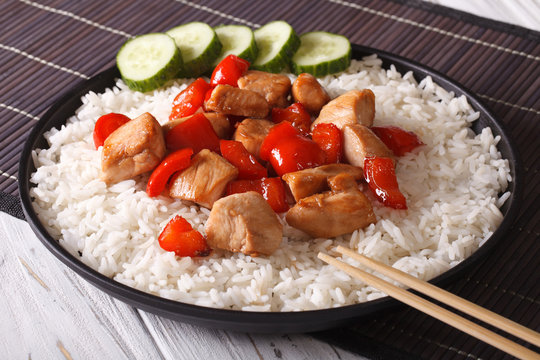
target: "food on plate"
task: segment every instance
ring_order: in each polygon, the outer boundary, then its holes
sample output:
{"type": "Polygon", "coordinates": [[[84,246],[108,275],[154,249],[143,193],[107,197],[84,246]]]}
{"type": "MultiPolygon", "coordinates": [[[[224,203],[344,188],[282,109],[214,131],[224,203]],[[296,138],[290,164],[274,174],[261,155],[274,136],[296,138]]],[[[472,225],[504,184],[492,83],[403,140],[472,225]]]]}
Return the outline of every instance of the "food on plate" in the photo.
{"type": "Polygon", "coordinates": [[[419,146],[424,145],[415,133],[408,131],[406,131],[396,126],[374,126],[370,128],[380,140],[381,139],[383,143],[389,147],[396,156],[401,156],[413,150],[419,146]]]}
{"type": "Polygon", "coordinates": [[[161,194],[165,190],[166,186],[172,175],[187,168],[191,163],[191,157],[193,154],[193,149],[189,148],[184,148],[173,152],[166,156],[162,161],[152,172],[148,181],[146,189],[148,196],[155,197],[161,194]]]}
{"type": "Polygon", "coordinates": [[[331,100],[329,95],[314,76],[308,73],[300,73],[292,85],[292,96],[295,102],[301,103],[308,112],[313,116],[317,116],[324,105],[325,105],[331,100]]]}
{"type": "Polygon", "coordinates": [[[246,89],[256,92],[265,97],[266,100],[270,108],[280,108],[287,107],[289,103],[288,98],[291,87],[291,82],[288,76],[280,74],[275,74],[261,71],[249,70],[246,74],[238,79],[238,87],[241,89],[246,89]]]}
{"type": "Polygon", "coordinates": [[[385,205],[397,209],[407,209],[406,199],[399,189],[399,187],[395,173],[395,164],[393,159],[388,157],[368,156],[364,162],[364,172],[366,181],[375,196],[385,205]]]}
{"type": "Polygon", "coordinates": [[[207,256],[211,253],[211,249],[208,246],[206,240],[200,232],[193,229],[192,225],[187,220],[177,214],[168,223],[158,237],[158,242],[162,249],[173,252],[178,256],[184,257],[207,256]]]}
{"type": "Polygon", "coordinates": [[[160,124],[150,113],[145,113],[129,121],[118,128],[105,139],[102,152],[101,163],[101,174],[100,178],[107,183],[113,183],[128,179],[143,173],[153,170],[160,162],[165,155],[165,142],[160,124]]]}
{"type": "Polygon", "coordinates": [[[152,33],[137,36],[128,40],[121,48],[117,54],[116,60],[117,66],[125,83],[132,89],[143,92],[152,91],[162,86],[167,82],[175,78],[179,70],[183,66],[182,55],[174,40],[168,35],[161,33],[152,33]]]}
{"type": "Polygon", "coordinates": [[[250,191],[227,196],[216,201],[207,221],[205,229],[208,243],[211,248],[223,249],[235,252],[240,252],[248,255],[257,256],[261,254],[271,255],[281,244],[283,233],[283,227],[276,214],[260,193],[250,191]]]}
{"type": "Polygon", "coordinates": [[[353,177],[354,181],[361,181],[363,178],[363,172],[361,168],[347,164],[339,164],[335,163],[297,171],[284,174],[282,177],[287,184],[296,202],[304,198],[314,194],[329,190],[328,183],[328,179],[336,176],[340,174],[347,174],[353,177]]]}
{"type": "Polygon", "coordinates": [[[202,78],[198,78],[176,96],[174,100],[171,112],[168,119],[172,121],[178,118],[186,117],[193,114],[200,109],[204,102],[207,93],[212,87],[202,78]]]}
{"type": "Polygon", "coordinates": [[[386,146],[384,142],[377,137],[369,127],[357,123],[355,124],[349,124],[343,127],[342,131],[343,137],[343,150],[344,156],[348,163],[363,168],[364,166],[364,160],[369,156],[388,157],[392,158],[394,153],[386,146]]]}
{"type": "MultiPolygon", "coordinates": [[[[221,72],[220,66],[228,58],[226,68],[230,68],[231,59],[251,64],[252,69],[276,74],[291,66],[299,74],[305,72],[320,76],[342,71],[350,65],[350,42],[346,37],[326,32],[315,32],[302,35],[303,42],[301,47],[301,41],[291,25],[281,19],[267,23],[253,32],[249,27],[240,25],[222,25],[213,29],[207,24],[200,22],[193,22],[177,26],[164,33],[155,33],[140,35],[128,40],[121,48],[117,55],[117,64],[124,82],[133,90],[144,92],[155,90],[176,77],[181,78],[197,77],[214,68],[214,72],[221,72]],[[293,55],[297,58],[294,64],[293,55]]],[[[226,81],[214,82],[215,73],[211,78],[212,85],[225,84],[236,86],[236,79],[233,83],[226,81]]],[[[274,105],[273,101],[269,101],[272,108],[274,105]]]]}
{"type": "Polygon", "coordinates": [[[221,52],[223,46],[218,36],[212,27],[205,23],[199,22],[190,22],[190,23],[179,25],[167,31],[166,34],[173,38],[182,55],[183,65],[178,71],[176,76],[180,78],[187,77],[197,77],[214,68],[213,64],[215,60],[221,52]]]}
{"type": "Polygon", "coordinates": [[[258,50],[258,56],[253,62],[253,69],[274,73],[277,73],[281,71],[288,65],[291,58],[299,48],[300,44],[300,39],[290,24],[281,20],[267,23],[254,31],[254,35],[258,50]]]}
{"type": "Polygon", "coordinates": [[[212,90],[211,95],[205,104],[205,108],[208,110],[226,114],[246,117],[265,118],[269,111],[269,106],[265,98],[258,93],[250,90],[242,89],[228,85],[218,85],[212,90]]]}
{"type": "Polygon", "coordinates": [[[238,179],[250,179],[254,180],[268,177],[268,172],[266,168],[258,162],[252,154],[250,154],[241,142],[233,140],[220,140],[220,150],[223,157],[238,169],[238,179]]]}
{"type": "Polygon", "coordinates": [[[93,136],[94,142],[96,149],[103,145],[106,138],[119,127],[129,121],[130,121],[130,118],[122,114],[116,113],[109,113],[99,117],[94,128],[93,136]]]}
{"type": "Polygon", "coordinates": [[[237,88],[239,78],[245,75],[250,65],[248,61],[239,57],[235,55],[231,54],[226,57],[220,62],[217,65],[214,69],[211,76],[210,83],[211,86],[214,87],[218,85],[229,85],[237,88]]]}
{"type": "Polygon", "coordinates": [[[305,232],[315,238],[331,238],[350,233],[358,229],[361,229],[375,222],[376,218],[370,201],[358,188],[356,181],[351,175],[345,173],[341,173],[327,179],[330,191],[319,193],[300,199],[286,214],[286,219],[288,224],[305,232]]]}
{"type": "Polygon", "coordinates": [[[304,33],[300,37],[300,45],[298,49],[292,57],[291,62],[292,71],[296,74],[309,73],[315,76],[319,77],[343,71],[348,67],[351,61],[351,45],[349,41],[346,37],[336,34],[320,31],[304,33]]]}
{"type": "Polygon", "coordinates": [[[311,134],[312,140],[325,152],[327,163],[337,163],[343,161],[343,136],[342,132],[338,127],[331,123],[322,123],[315,126],[311,134]]]}
{"type": "Polygon", "coordinates": [[[193,157],[190,165],[171,180],[169,195],[174,198],[192,201],[207,208],[212,208],[213,203],[222,197],[225,191],[228,182],[237,178],[238,172],[237,168],[216,153],[207,149],[203,149],[193,157]]]}
{"type": "Polygon", "coordinates": [[[284,121],[272,127],[260,147],[260,156],[262,160],[268,161],[279,176],[282,176],[287,173],[313,167],[319,166],[326,163],[326,156],[323,150],[311,139],[307,136],[303,134],[287,121],[284,121]]]}
{"type": "Polygon", "coordinates": [[[290,123],[295,128],[300,131],[301,134],[309,136],[309,130],[312,122],[311,117],[304,107],[302,103],[297,102],[285,108],[280,108],[276,107],[272,109],[271,117],[273,122],[277,124],[286,121],[290,123]]]}
{"type": "MultiPolygon", "coordinates": [[[[231,125],[229,120],[225,114],[221,113],[209,112],[201,113],[209,122],[217,137],[223,139],[228,138],[231,131],[231,125]]],[[[200,116],[195,114],[184,117],[176,118],[162,125],[163,130],[166,137],[168,132],[178,125],[190,119],[195,116],[200,116]]]]}
{"type": "MultiPolygon", "coordinates": [[[[399,74],[392,65],[386,70],[376,55],[353,61],[344,72],[315,79],[330,98],[318,114],[307,112],[305,101],[288,93],[288,103],[271,111],[266,96],[238,87],[238,80],[250,71],[234,58],[219,76],[175,80],[159,90],[142,94],[119,79],[113,89],[86,94],[81,107],[62,129],[53,129],[45,135],[50,147],[34,151],[36,170],[31,179],[35,210],[49,232],[69,251],[96,270],[124,284],[166,298],[203,306],[250,311],[297,311],[343,306],[377,298],[385,295],[322,263],[316,256],[319,251],[331,252],[336,245],[344,245],[423,279],[429,279],[451,268],[474,252],[497,227],[503,217],[499,209],[509,194],[504,192],[511,178],[508,163],[496,149],[497,140],[488,128],[474,135],[468,127],[478,116],[463,97],[456,97],[426,78],[418,83],[411,73],[399,74]],[[163,152],[145,172],[131,170],[124,180],[105,182],[100,180],[101,162],[109,143],[135,144],[144,151],[155,153],[152,141],[144,140],[129,129],[137,127],[141,113],[152,133],[161,134],[163,152]],[[268,111],[264,114],[238,115],[228,107],[208,107],[224,88],[258,95],[268,111]],[[306,112],[311,122],[321,117],[337,98],[360,92],[356,102],[368,106],[368,111],[355,111],[345,125],[331,121],[305,126],[306,112]],[[115,129],[96,150],[93,137],[97,119],[108,113],[121,113],[131,120],[115,129]],[[220,135],[213,118],[231,127],[228,135],[220,135]],[[357,159],[357,163],[348,160],[348,147],[357,159]],[[365,124],[364,112],[373,117],[365,124]]],[[[298,76],[284,73],[293,85],[298,76]]],[[[246,104],[242,94],[237,101],[246,104]]],[[[239,106],[231,100],[230,108],[239,106]]]]}
{"type": "Polygon", "coordinates": [[[279,177],[265,177],[267,178],[253,179],[243,179],[231,181],[227,185],[226,195],[254,191],[262,195],[273,210],[277,213],[283,213],[289,209],[289,205],[287,201],[287,196],[285,186],[279,177]]]}
{"type": "Polygon", "coordinates": [[[190,148],[196,153],[203,149],[209,149],[218,152],[219,148],[219,138],[213,126],[210,122],[207,116],[202,113],[198,113],[193,115],[179,123],[166,133],[165,138],[166,145],[169,150],[176,150],[184,148],[190,148]]]}
{"type": "Polygon", "coordinates": [[[322,123],[332,123],[341,129],[348,124],[361,124],[369,127],[372,126],[375,115],[375,97],[372,91],[367,88],[362,90],[352,90],[335,98],[323,106],[317,118],[312,124],[312,128],[322,123]]]}
{"type": "Polygon", "coordinates": [[[265,139],[269,132],[274,125],[274,123],[268,120],[262,119],[247,118],[239,122],[233,135],[233,139],[242,143],[248,152],[253,155],[256,159],[260,159],[260,148],[264,139],[265,139]]]}
{"type": "Polygon", "coordinates": [[[214,60],[213,67],[217,66],[225,57],[232,54],[251,62],[255,60],[258,54],[258,49],[253,32],[249,27],[241,25],[222,25],[214,28],[215,31],[222,45],[222,49],[218,57],[214,60]]]}

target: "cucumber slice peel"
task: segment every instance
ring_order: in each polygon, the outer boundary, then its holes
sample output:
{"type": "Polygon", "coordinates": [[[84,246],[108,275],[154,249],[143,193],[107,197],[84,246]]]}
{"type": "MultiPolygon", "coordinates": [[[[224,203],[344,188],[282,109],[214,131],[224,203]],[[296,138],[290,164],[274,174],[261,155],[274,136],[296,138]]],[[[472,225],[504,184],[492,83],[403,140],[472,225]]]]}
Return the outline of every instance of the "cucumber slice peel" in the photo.
{"type": "Polygon", "coordinates": [[[304,72],[309,73],[317,77],[340,72],[348,68],[351,60],[351,45],[349,40],[345,37],[337,34],[320,31],[316,31],[303,34],[300,36],[301,44],[298,50],[292,58],[291,64],[293,72],[297,75],[304,72]]]}
{"type": "Polygon", "coordinates": [[[175,41],[182,55],[183,61],[183,68],[179,69],[177,77],[196,77],[212,69],[214,62],[221,52],[222,45],[214,29],[205,23],[199,22],[192,22],[172,28],[165,33],[172,37],[175,41]]]}
{"type": "Polygon", "coordinates": [[[254,32],[257,45],[259,49],[259,54],[256,60],[252,64],[253,69],[270,72],[277,73],[283,70],[288,64],[290,59],[300,46],[300,39],[290,24],[284,21],[279,20],[270,22],[258,29],[254,32]]]}
{"type": "Polygon", "coordinates": [[[222,25],[214,28],[217,35],[223,46],[220,54],[214,62],[213,65],[214,67],[228,55],[233,54],[250,62],[252,62],[257,58],[258,50],[253,31],[249,27],[241,25],[222,25]]]}
{"type": "Polygon", "coordinates": [[[117,53],[116,60],[117,65],[123,80],[130,88],[137,91],[146,92],[154,90],[162,86],[168,81],[174,78],[183,63],[180,51],[171,37],[162,33],[151,33],[143,35],[137,36],[125,42],[117,53]]]}

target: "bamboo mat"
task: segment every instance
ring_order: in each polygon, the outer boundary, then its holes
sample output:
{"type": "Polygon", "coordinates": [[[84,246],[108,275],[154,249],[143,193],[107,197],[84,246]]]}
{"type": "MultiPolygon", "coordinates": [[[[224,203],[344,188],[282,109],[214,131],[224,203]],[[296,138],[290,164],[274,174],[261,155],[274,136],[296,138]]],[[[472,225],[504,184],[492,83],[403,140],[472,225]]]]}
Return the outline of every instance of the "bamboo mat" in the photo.
{"type": "MultiPolygon", "coordinates": [[[[96,0],[91,2],[56,0],[31,1],[3,0],[0,4],[0,136],[0,210],[22,218],[17,198],[17,167],[22,146],[29,131],[50,106],[68,89],[113,65],[116,50],[129,36],[168,29],[181,23],[198,20],[214,26],[221,24],[242,24],[256,28],[271,20],[285,19],[300,33],[315,30],[324,30],[343,34],[355,43],[391,52],[417,61],[447,75],[477,94],[505,125],[522,158],[524,177],[523,205],[517,219],[500,245],[478,265],[450,286],[448,290],[532,328],[540,331],[540,247],[538,222],[540,215],[538,210],[540,177],[538,170],[540,146],[540,33],[476,17],[442,7],[415,1],[361,1],[351,2],[339,0],[263,1],[189,1],[185,0],[129,1],[96,0]]],[[[350,327],[314,334],[319,338],[372,358],[394,358],[398,357],[491,359],[504,358],[503,353],[412,309],[403,308],[350,327]]]]}

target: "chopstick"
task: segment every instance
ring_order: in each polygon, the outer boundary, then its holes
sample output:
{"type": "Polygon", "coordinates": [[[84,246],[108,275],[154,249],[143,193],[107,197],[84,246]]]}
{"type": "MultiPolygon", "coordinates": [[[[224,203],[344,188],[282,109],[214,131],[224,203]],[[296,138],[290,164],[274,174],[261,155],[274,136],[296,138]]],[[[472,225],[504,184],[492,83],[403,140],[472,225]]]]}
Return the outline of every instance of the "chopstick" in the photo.
{"type": "Polygon", "coordinates": [[[375,260],[354,252],[350,249],[338,245],[337,251],[343,254],[353,258],[372,269],[377,271],[382,274],[400,282],[420,292],[474,317],[535,345],[540,347],[540,334],[526,327],[466,300],[438,287],[414,277],[406,273],[375,260]]]}
{"type": "MultiPolygon", "coordinates": [[[[336,259],[324,253],[319,253],[318,258],[340,269],[374,287],[384,292],[388,295],[437,319],[512,355],[522,359],[540,359],[540,355],[521,345],[514,342],[452,312],[432,303],[425,299],[390,283],[378,277],[336,259]]],[[[377,271],[386,276],[452,307],[456,308],[463,312],[540,347],[540,333],[534,331],[466,300],[428,283],[373,259],[364,256],[342,246],[337,246],[337,252],[353,258],[365,266],[377,271]]]]}

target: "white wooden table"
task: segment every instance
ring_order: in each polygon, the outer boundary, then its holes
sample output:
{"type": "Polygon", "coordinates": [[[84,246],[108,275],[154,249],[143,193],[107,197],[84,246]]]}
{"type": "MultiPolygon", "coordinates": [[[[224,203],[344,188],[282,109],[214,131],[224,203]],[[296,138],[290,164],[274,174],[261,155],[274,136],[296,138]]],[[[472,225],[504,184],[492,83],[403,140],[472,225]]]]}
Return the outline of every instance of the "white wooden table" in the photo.
{"type": "MultiPolygon", "coordinates": [[[[27,223],[0,212],[0,265],[1,269],[0,292],[0,359],[221,359],[362,359],[362,357],[332,346],[306,335],[267,335],[239,333],[208,329],[173,321],[138,310],[112,298],[83,280],[49,253],[33,233],[27,223]]],[[[540,2],[533,0],[506,1],[432,0],[437,3],[523,26],[540,31],[540,2]]]]}

